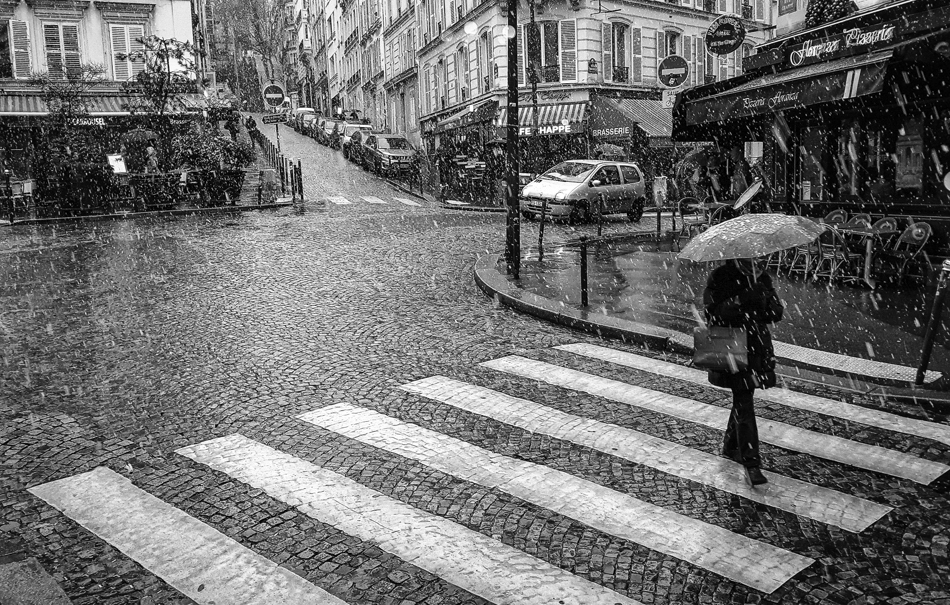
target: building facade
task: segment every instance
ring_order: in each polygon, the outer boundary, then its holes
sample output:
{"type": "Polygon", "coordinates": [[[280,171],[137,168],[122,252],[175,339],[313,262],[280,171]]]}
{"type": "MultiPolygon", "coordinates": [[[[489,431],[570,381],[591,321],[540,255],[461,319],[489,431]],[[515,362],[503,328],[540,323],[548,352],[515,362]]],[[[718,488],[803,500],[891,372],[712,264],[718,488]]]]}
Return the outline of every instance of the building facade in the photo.
{"type": "Polygon", "coordinates": [[[419,125],[419,105],[417,49],[419,45],[419,15],[422,10],[422,4],[406,0],[386,0],[383,9],[383,44],[385,57],[384,66],[385,71],[383,88],[385,92],[386,120],[384,124],[387,131],[404,135],[417,147],[421,144],[419,125]]]}

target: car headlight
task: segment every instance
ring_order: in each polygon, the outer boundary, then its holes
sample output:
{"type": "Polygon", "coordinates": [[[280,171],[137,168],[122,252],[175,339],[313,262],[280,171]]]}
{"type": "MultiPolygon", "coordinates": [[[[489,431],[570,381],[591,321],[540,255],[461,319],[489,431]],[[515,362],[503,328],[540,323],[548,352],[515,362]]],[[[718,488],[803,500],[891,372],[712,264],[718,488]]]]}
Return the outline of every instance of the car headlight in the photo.
{"type": "Polygon", "coordinates": [[[559,192],[555,194],[554,199],[557,200],[564,200],[566,196],[567,195],[563,192],[559,192]]]}

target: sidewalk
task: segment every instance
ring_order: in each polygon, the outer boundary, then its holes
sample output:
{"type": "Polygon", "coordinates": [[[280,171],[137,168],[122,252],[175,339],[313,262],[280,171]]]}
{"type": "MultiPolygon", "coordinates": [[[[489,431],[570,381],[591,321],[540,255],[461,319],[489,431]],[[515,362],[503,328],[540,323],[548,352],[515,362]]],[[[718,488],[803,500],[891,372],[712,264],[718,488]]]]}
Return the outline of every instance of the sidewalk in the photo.
{"type": "MultiPolygon", "coordinates": [[[[646,251],[627,241],[633,253],[611,255],[591,250],[588,256],[590,303],[586,309],[580,305],[579,252],[573,247],[538,263],[536,253],[523,261],[520,281],[505,274],[505,267],[498,255],[483,256],[475,266],[475,280],[488,295],[524,313],[576,329],[686,356],[692,356],[692,302],[701,294],[706,268],[677,268],[671,252],[659,250],[656,238],[643,233],[625,239],[637,239],[646,251]]],[[[950,411],[950,358],[943,343],[950,339],[950,334],[938,339],[923,387],[914,387],[917,359],[912,356],[919,337],[875,316],[875,312],[885,314],[893,311],[875,308],[881,295],[864,291],[838,291],[838,286],[820,290],[809,284],[796,290],[783,282],[779,287],[788,309],[786,319],[773,330],[780,372],[789,378],[865,394],[878,393],[886,397],[911,400],[950,411]],[[872,312],[857,311],[848,297],[867,302],[872,312]],[[841,309],[849,309],[853,317],[841,328],[841,309]]]]}

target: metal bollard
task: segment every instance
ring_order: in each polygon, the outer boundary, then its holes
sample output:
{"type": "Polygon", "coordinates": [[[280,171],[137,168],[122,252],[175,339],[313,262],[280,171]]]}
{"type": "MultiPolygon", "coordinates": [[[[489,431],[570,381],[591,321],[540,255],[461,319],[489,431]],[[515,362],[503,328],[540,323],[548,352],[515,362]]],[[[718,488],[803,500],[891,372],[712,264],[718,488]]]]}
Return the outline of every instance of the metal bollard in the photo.
{"type": "Polygon", "coordinates": [[[538,247],[539,261],[543,261],[543,248],[544,226],[546,216],[547,204],[546,199],[542,199],[542,205],[540,217],[538,247]]]}
{"type": "Polygon", "coordinates": [[[661,238],[661,207],[657,205],[657,239],[661,238]]]}
{"type": "Polygon", "coordinates": [[[948,279],[950,279],[950,260],[945,260],[942,265],[941,271],[938,277],[938,281],[929,321],[925,332],[920,365],[917,372],[915,383],[918,386],[922,385],[932,352],[935,338],[938,330],[943,307],[948,291],[948,279]]]}
{"type": "Polygon", "coordinates": [[[581,290],[581,300],[582,306],[587,307],[588,305],[588,281],[587,258],[587,237],[583,235],[580,239],[580,268],[581,290]]]}
{"type": "Polygon", "coordinates": [[[298,184],[298,188],[300,204],[304,202],[304,194],[302,178],[302,165],[301,160],[298,159],[296,169],[296,179],[298,184]]]}
{"type": "Polygon", "coordinates": [[[604,199],[604,193],[600,193],[599,198],[598,230],[597,233],[598,237],[602,237],[602,231],[604,215],[604,206],[605,208],[604,199]]]}

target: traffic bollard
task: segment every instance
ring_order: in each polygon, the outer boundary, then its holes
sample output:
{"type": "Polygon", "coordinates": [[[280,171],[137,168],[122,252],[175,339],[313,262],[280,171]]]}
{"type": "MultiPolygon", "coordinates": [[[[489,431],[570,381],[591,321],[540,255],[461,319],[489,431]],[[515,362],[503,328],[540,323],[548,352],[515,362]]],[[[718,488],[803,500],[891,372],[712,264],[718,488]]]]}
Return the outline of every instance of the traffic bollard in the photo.
{"type": "Polygon", "coordinates": [[[942,264],[942,268],[939,276],[929,321],[925,332],[920,365],[917,372],[915,384],[920,387],[923,383],[932,352],[935,338],[939,328],[942,311],[948,290],[948,279],[950,279],[950,260],[945,260],[942,264]]]}
{"type": "Polygon", "coordinates": [[[587,307],[588,305],[588,281],[587,258],[587,237],[583,235],[580,239],[580,268],[581,290],[581,300],[582,306],[587,307]]]}
{"type": "Polygon", "coordinates": [[[542,204],[540,218],[538,247],[539,261],[543,261],[543,248],[544,226],[546,214],[547,207],[547,203],[546,199],[542,199],[542,204]]]}
{"type": "Polygon", "coordinates": [[[298,160],[296,170],[297,179],[300,203],[304,203],[304,194],[302,178],[302,167],[301,160],[298,160]]]}
{"type": "Polygon", "coordinates": [[[597,233],[598,237],[602,237],[603,217],[605,205],[604,202],[604,193],[600,193],[599,198],[598,228],[598,232],[597,233]]]}

